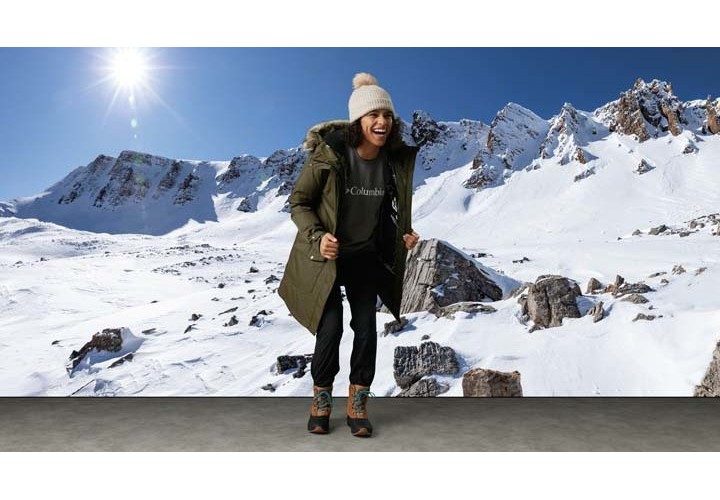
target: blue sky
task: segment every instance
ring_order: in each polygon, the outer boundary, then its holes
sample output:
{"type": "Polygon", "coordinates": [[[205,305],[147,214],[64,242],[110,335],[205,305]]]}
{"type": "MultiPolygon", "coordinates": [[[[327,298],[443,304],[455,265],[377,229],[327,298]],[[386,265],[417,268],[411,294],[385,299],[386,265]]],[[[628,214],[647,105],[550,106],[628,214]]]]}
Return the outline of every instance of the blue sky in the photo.
{"type": "Polygon", "coordinates": [[[672,81],[674,91],[683,101],[720,94],[720,48],[697,49],[689,48],[329,48],[306,49],[214,48],[176,48],[148,49],[148,75],[153,93],[137,91],[134,110],[124,89],[111,106],[116,82],[107,79],[110,48],[0,48],[0,138],[0,201],[40,193],[80,164],[84,166],[100,154],[116,156],[126,148],[174,158],[224,160],[245,153],[268,157],[274,150],[299,145],[308,127],[322,120],[346,117],[352,77],[357,71],[371,71],[390,94],[400,116],[409,121],[414,110],[423,109],[439,120],[477,119],[489,123],[497,111],[512,100],[548,119],[567,101],[588,112],[615,98],[638,78],[672,81]]]}

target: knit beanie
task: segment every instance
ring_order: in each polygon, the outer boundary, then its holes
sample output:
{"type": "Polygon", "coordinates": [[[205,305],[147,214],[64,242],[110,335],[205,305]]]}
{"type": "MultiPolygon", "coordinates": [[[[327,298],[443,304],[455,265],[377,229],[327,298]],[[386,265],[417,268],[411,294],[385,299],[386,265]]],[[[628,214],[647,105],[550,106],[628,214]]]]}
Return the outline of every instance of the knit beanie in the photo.
{"type": "Polygon", "coordinates": [[[390,109],[394,115],[396,114],[390,96],[387,91],[380,87],[377,80],[372,74],[364,73],[357,73],[353,79],[353,91],[350,97],[348,105],[349,111],[349,120],[352,122],[370,112],[379,109],[390,109]]]}

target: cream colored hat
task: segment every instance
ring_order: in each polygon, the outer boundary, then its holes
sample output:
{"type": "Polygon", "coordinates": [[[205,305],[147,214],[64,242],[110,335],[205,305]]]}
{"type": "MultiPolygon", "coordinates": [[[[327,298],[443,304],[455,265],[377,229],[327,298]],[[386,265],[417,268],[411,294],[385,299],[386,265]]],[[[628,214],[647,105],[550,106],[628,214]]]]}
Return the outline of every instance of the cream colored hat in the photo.
{"type": "Polygon", "coordinates": [[[379,109],[390,109],[394,115],[396,114],[390,96],[387,91],[380,87],[377,80],[372,74],[364,73],[357,73],[353,79],[353,91],[350,97],[348,105],[349,111],[349,120],[352,122],[369,112],[379,109]]]}

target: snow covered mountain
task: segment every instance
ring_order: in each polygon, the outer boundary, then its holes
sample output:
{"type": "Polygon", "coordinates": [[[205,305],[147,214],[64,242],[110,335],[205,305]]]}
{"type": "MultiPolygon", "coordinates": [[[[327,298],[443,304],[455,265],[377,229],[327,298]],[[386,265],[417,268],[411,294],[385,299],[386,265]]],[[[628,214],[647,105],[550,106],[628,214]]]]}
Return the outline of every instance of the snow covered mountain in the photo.
{"type": "MultiPolygon", "coordinates": [[[[692,395],[704,377],[720,335],[720,302],[714,292],[720,284],[720,121],[720,99],[678,100],[667,82],[639,80],[614,101],[588,113],[566,102],[556,115],[546,120],[516,103],[508,103],[488,125],[477,121],[442,122],[418,110],[406,127],[406,138],[420,146],[414,177],[413,225],[423,239],[444,242],[423,247],[423,263],[437,255],[437,270],[417,269],[415,278],[440,280],[435,288],[412,290],[409,295],[426,309],[404,313],[410,324],[378,338],[377,376],[372,388],[376,395],[422,394],[462,396],[465,377],[475,368],[521,374],[523,396],[692,395]],[[521,284],[540,286],[555,274],[580,284],[583,294],[575,299],[580,316],[564,316],[558,326],[533,330],[542,320],[526,317],[535,293],[521,284]],[[398,354],[420,348],[415,357],[434,349],[427,342],[454,349],[454,372],[438,371],[409,378],[394,368],[398,354]],[[458,309],[441,297],[462,296],[465,277],[490,276],[501,294],[458,309]],[[629,283],[646,295],[631,303],[616,291],[629,283]],[[585,290],[592,277],[603,285],[600,291],[585,290]],[[586,313],[602,309],[604,318],[596,323],[586,313]]],[[[36,196],[0,203],[0,349],[6,362],[0,365],[0,395],[311,395],[312,380],[303,370],[315,339],[289,316],[276,291],[296,229],[287,212],[287,198],[306,156],[299,146],[259,158],[243,154],[229,161],[180,160],[127,151],[114,158],[102,155],[36,196]],[[103,330],[97,342],[126,342],[114,355],[89,357],[68,368],[70,356],[103,330]]],[[[352,332],[347,302],[337,392],[346,390],[352,332]]],[[[392,316],[378,312],[379,329],[392,316]]]]}

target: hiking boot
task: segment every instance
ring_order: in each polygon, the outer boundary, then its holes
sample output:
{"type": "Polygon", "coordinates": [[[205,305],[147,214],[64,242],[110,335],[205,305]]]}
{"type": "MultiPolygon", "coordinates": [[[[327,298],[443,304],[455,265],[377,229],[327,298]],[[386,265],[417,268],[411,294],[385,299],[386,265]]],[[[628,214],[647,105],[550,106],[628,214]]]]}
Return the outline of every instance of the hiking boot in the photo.
{"type": "Polygon", "coordinates": [[[333,386],[326,387],[322,387],[314,385],[313,390],[314,396],[312,401],[310,417],[308,421],[308,431],[312,433],[321,434],[327,434],[329,431],[329,419],[333,402],[331,393],[333,386]]]}
{"type": "Polygon", "coordinates": [[[370,437],[372,434],[372,426],[369,421],[366,406],[367,400],[369,396],[375,396],[369,390],[369,386],[362,386],[355,384],[350,384],[347,411],[347,417],[346,421],[350,428],[353,435],[359,437],[370,437]]]}

